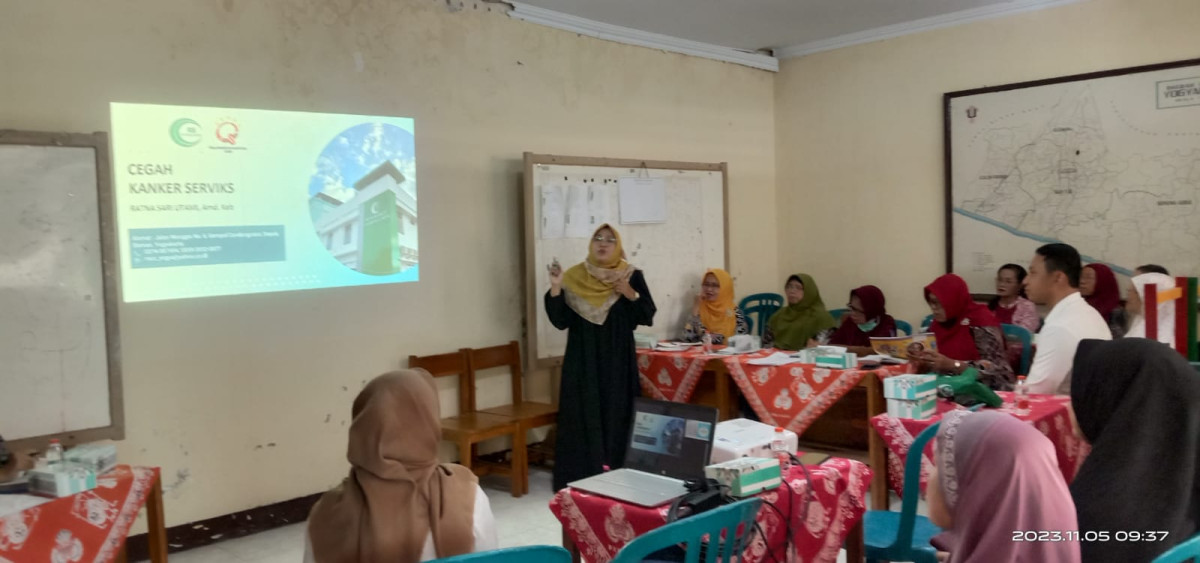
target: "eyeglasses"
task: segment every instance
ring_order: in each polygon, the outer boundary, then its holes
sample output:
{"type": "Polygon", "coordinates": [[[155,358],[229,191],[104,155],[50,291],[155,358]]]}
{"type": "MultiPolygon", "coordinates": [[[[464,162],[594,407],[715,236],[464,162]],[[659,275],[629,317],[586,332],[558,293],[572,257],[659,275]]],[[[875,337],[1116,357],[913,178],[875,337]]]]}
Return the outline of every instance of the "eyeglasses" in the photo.
{"type": "Polygon", "coordinates": [[[702,283],[702,288],[720,289],[720,286],[721,287],[719,283],[702,283]]]}
{"type": "Polygon", "coordinates": [[[593,240],[596,242],[602,242],[606,243],[615,244],[618,240],[614,237],[605,237],[601,235],[597,235],[593,240]]]}
{"type": "Polygon", "coordinates": [[[865,310],[858,308],[856,308],[849,304],[847,304],[846,307],[848,309],[852,312],[855,313],[865,314],[865,310]]]}

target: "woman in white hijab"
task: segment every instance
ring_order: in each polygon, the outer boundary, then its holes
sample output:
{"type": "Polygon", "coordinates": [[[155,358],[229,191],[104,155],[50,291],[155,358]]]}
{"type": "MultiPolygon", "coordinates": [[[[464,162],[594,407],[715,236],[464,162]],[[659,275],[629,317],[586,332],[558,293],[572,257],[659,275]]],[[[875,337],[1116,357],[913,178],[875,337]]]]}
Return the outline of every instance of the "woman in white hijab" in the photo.
{"type": "Polygon", "coordinates": [[[1158,273],[1145,273],[1132,278],[1132,285],[1128,292],[1125,308],[1133,320],[1125,337],[1146,338],[1146,322],[1144,311],[1147,306],[1157,306],[1157,340],[1174,348],[1175,340],[1175,309],[1174,300],[1158,304],[1145,304],[1145,286],[1155,284],[1159,295],[1164,291],[1175,287],[1175,280],[1169,276],[1158,273]]]}

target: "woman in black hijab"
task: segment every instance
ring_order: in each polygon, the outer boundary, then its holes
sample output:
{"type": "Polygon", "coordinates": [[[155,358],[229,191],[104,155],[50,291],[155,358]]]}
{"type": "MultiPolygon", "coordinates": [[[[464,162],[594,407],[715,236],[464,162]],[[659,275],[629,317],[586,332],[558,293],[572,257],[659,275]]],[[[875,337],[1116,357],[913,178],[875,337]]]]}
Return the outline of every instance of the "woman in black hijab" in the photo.
{"type": "Polygon", "coordinates": [[[1200,518],[1200,376],[1178,352],[1158,342],[1144,339],[1124,339],[1112,341],[1085,340],[1080,343],[1074,362],[1071,386],[1072,404],[1080,430],[1092,449],[1070,487],[1077,509],[1080,533],[1108,532],[1110,541],[1081,543],[1082,562],[1146,562],[1196,534],[1200,518]],[[1124,541],[1128,532],[1168,532],[1164,541],[1124,541]]]}

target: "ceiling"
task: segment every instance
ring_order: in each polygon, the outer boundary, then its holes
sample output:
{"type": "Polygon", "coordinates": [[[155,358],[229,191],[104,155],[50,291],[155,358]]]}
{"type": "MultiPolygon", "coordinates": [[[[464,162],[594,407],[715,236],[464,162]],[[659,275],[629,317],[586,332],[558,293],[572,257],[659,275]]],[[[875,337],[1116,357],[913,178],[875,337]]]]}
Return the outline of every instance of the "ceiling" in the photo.
{"type": "Polygon", "coordinates": [[[720,46],[744,50],[773,49],[801,46],[857,34],[896,35],[895,30],[879,30],[890,26],[902,26],[932,18],[942,25],[955,20],[968,20],[995,14],[1021,11],[1065,3],[1061,0],[520,0],[522,3],[595,21],[720,46]]]}

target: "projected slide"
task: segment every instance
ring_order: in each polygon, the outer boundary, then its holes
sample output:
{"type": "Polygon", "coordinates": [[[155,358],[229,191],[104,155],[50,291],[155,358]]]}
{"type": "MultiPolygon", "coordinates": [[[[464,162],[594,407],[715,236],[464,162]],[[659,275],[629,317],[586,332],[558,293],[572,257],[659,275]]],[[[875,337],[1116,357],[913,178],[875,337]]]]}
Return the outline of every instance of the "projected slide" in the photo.
{"type": "Polygon", "coordinates": [[[111,105],[115,191],[124,301],[129,302],[417,281],[419,277],[416,168],[413,119],[407,118],[115,103],[111,105]]]}

